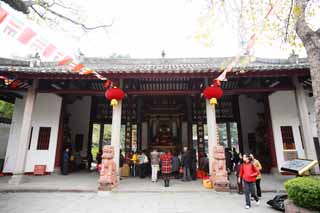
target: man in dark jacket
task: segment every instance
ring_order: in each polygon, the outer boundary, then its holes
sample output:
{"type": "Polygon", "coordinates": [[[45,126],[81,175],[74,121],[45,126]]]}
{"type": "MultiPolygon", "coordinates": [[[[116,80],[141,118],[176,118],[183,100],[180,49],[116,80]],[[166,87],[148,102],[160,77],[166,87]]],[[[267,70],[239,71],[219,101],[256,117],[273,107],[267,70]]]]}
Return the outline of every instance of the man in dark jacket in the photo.
{"type": "Polygon", "coordinates": [[[190,181],[191,179],[190,173],[191,161],[191,155],[190,151],[188,151],[187,147],[184,147],[184,152],[182,156],[182,160],[180,161],[182,161],[183,173],[183,177],[182,181],[190,181]]]}

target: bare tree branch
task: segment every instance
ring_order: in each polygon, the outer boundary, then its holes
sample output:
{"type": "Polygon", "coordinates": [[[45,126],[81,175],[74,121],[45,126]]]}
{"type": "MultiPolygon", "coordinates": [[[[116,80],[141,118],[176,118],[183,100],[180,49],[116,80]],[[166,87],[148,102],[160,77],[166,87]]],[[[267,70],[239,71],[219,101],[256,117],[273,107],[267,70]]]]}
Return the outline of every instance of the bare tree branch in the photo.
{"type": "MultiPolygon", "coordinates": [[[[81,26],[83,30],[88,31],[97,29],[102,28],[108,28],[112,26],[114,22],[114,20],[112,20],[111,24],[100,25],[91,27],[87,26],[84,24],[66,16],[51,9],[49,8],[52,6],[57,3],[54,1],[53,3],[49,5],[48,3],[44,2],[39,2],[39,4],[37,4],[45,10],[60,18],[70,22],[76,25],[77,25],[81,26]]],[[[45,18],[39,12],[35,12],[42,18],[45,18]]],[[[35,10],[34,7],[33,10],[35,10]]],[[[60,4],[59,5],[60,7],[60,4]]]]}
{"type": "Polygon", "coordinates": [[[285,42],[286,42],[288,38],[288,34],[290,22],[291,14],[292,14],[293,4],[294,3],[293,0],[291,0],[291,4],[290,7],[287,21],[286,25],[285,38],[284,37],[285,42]]]}

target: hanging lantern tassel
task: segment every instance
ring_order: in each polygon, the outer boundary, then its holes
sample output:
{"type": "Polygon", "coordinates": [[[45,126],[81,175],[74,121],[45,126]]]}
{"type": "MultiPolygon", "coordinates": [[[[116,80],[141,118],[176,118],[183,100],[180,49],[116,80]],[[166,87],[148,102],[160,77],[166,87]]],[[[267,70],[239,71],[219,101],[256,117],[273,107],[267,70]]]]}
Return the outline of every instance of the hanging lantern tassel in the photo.
{"type": "Polygon", "coordinates": [[[112,99],[110,103],[111,107],[112,105],[113,107],[118,105],[118,101],[116,99],[112,99]]]}
{"type": "Polygon", "coordinates": [[[215,106],[217,103],[217,99],[215,98],[211,98],[209,101],[210,105],[215,106]]]}

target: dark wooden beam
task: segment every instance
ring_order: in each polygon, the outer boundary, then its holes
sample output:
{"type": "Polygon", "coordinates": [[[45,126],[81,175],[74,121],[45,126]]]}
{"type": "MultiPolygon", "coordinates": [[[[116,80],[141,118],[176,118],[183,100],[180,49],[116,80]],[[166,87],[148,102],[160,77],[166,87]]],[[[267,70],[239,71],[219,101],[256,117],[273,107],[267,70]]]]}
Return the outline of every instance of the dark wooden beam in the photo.
{"type": "MultiPolygon", "coordinates": [[[[135,79],[148,78],[152,79],[157,78],[203,78],[209,77],[210,78],[216,78],[221,72],[214,70],[209,69],[207,70],[201,70],[195,71],[175,73],[166,72],[164,71],[156,73],[144,73],[139,71],[135,72],[119,73],[121,72],[112,73],[105,71],[98,72],[102,75],[110,79],[110,78],[119,79],[117,78],[126,79],[135,79]]],[[[243,74],[237,71],[233,71],[227,74],[228,78],[257,77],[280,77],[296,75],[299,76],[306,76],[310,75],[309,69],[295,69],[291,70],[247,70],[243,74]]],[[[64,79],[82,80],[87,79],[98,79],[93,75],[81,75],[73,73],[63,73],[55,72],[57,73],[43,72],[23,72],[15,71],[14,74],[17,78],[28,79],[57,79],[55,80],[64,79]]],[[[0,75],[11,75],[14,73],[11,71],[1,71],[0,75]]]]}
{"type": "MultiPolygon", "coordinates": [[[[140,90],[130,90],[125,92],[127,93],[125,94],[132,95],[139,95],[143,96],[154,95],[188,95],[196,95],[202,93],[202,90],[162,90],[164,91],[158,90],[146,90],[148,91],[140,90]]],[[[256,88],[249,88],[229,89],[225,89],[224,92],[225,95],[241,94],[252,93],[268,93],[277,91],[281,91],[294,90],[295,88],[291,86],[287,86],[283,87],[278,87],[256,88]]],[[[60,90],[54,89],[51,89],[47,90],[40,90],[37,92],[42,93],[52,93],[59,94],[80,95],[104,95],[105,91],[97,90],[89,90],[69,89],[71,90],[64,89],[60,90]]]]}

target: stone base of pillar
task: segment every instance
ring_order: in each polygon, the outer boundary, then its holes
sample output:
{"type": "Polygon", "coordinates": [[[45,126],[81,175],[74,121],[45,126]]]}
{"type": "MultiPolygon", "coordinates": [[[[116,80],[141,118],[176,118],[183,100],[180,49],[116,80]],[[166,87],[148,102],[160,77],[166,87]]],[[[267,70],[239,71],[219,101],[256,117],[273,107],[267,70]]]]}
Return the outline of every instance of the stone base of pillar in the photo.
{"type": "Polygon", "coordinates": [[[53,174],[60,174],[58,175],[62,174],[61,171],[61,167],[55,167],[52,173],[53,174]]]}
{"type": "Polygon", "coordinates": [[[214,158],[212,166],[213,170],[211,177],[211,180],[213,184],[214,189],[217,191],[222,192],[226,192],[230,191],[229,185],[228,176],[226,168],[226,163],[225,158],[224,147],[219,145],[215,145],[217,146],[214,146],[214,158]]]}
{"type": "Polygon", "coordinates": [[[98,191],[110,191],[114,188],[116,187],[119,182],[117,179],[118,178],[116,164],[114,160],[114,155],[115,155],[113,146],[111,146],[107,145],[103,147],[103,150],[101,166],[98,191]]]}
{"type": "Polygon", "coordinates": [[[24,182],[25,182],[25,175],[23,174],[15,174],[9,179],[8,183],[11,185],[18,185],[24,182]]]}

